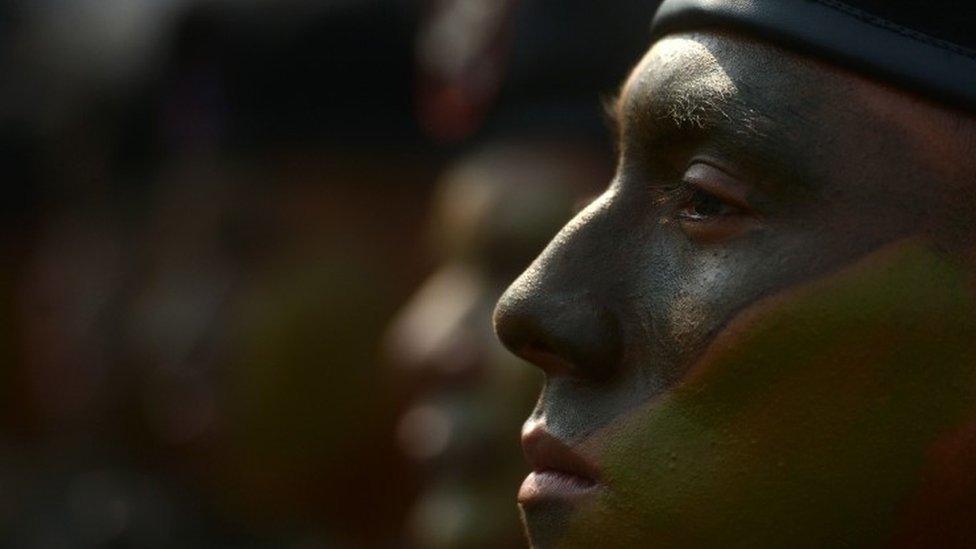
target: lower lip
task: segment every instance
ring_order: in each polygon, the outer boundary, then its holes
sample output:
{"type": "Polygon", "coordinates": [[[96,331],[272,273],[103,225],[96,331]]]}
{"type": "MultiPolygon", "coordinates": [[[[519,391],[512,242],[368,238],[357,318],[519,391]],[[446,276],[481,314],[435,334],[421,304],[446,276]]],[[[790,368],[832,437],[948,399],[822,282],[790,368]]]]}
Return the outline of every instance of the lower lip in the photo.
{"type": "Polygon", "coordinates": [[[518,495],[519,503],[524,504],[538,501],[553,500],[572,500],[592,494],[597,488],[598,484],[590,479],[563,472],[553,471],[531,472],[521,485],[518,495]]]}

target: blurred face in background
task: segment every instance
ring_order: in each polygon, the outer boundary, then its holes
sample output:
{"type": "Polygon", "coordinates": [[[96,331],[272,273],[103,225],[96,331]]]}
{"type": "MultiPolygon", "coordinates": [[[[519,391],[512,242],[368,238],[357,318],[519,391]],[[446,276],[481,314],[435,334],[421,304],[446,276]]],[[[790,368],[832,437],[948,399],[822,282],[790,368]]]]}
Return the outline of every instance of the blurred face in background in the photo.
{"type": "Polygon", "coordinates": [[[955,251],[972,249],[972,142],[954,134],[972,121],[867,80],[760,44],[724,35],[686,35],[665,37],[652,47],[624,85],[617,109],[621,151],[617,173],[607,191],[569,224],[499,301],[494,322],[502,342],[545,372],[545,386],[522,435],[532,472],[518,496],[534,547],[728,547],[921,546],[929,533],[960,544],[972,530],[976,481],[972,472],[976,426],[976,322],[968,263],[955,251]]]}
{"type": "Polygon", "coordinates": [[[443,177],[434,203],[432,235],[441,263],[398,314],[387,335],[386,350],[412,396],[399,424],[397,435],[401,449],[424,470],[426,479],[408,526],[411,539],[420,547],[443,548],[510,547],[525,543],[511,495],[527,471],[518,446],[518,424],[529,410],[538,391],[540,377],[496,342],[491,329],[491,312],[499,295],[579,206],[589,189],[595,189],[606,175],[607,163],[597,148],[552,141],[502,141],[461,158],[443,177]]]}

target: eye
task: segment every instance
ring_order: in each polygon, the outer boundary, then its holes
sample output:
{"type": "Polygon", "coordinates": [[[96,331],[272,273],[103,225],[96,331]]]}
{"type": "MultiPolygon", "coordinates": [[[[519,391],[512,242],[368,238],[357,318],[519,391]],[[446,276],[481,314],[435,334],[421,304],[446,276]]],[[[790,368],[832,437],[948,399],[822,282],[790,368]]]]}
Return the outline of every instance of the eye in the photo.
{"type": "Polygon", "coordinates": [[[699,162],[691,165],[683,176],[684,197],[676,204],[675,217],[683,231],[694,240],[705,243],[722,241],[744,233],[759,225],[759,216],[751,207],[747,197],[751,187],[725,172],[709,164],[699,162]]]}
{"type": "Polygon", "coordinates": [[[716,217],[736,215],[742,213],[738,207],[728,204],[718,197],[710,193],[698,188],[691,188],[690,195],[683,206],[678,211],[678,216],[682,219],[692,221],[705,221],[716,217]]]}

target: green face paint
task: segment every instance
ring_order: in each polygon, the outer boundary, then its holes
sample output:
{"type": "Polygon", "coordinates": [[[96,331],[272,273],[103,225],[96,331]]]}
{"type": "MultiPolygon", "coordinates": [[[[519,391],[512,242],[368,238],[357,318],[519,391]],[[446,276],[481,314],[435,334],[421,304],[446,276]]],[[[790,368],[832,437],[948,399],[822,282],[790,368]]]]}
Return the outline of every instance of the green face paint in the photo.
{"type": "Polygon", "coordinates": [[[940,464],[931,462],[934,450],[948,446],[963,426],[976,420],[976,304],[966,271],[916,241],[908,241],[874,254],[839,273],[764,300],[747,309],[723,330],[683,382],[671,391],[620,418],[584,443],[599,452],[607,488],[586,504],[576,509],[551,509],[552,520],[564,522],[566,535],[552,544],[561,547],[877,547],[901,543],[912,529],[913,503],[925,490],[924,480],[939,473],[940,464]]]}

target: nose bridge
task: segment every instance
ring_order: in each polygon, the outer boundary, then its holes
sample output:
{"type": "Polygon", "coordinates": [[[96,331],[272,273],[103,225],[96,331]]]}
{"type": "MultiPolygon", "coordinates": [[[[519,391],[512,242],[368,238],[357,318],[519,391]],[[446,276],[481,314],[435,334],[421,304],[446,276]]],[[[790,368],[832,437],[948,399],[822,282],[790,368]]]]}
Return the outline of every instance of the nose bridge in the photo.
{"type": "Polygon", "coordinates": [[[614,233],[611,221],[612,194],[608,192],[569,223],[524,273],[512,284],[499,301],[495,311],[495,330],[499,338],[511,351],[541,368],[549,375],[570,375],[580,377],[600,378],[610,375],[619,363],[622,346],[619,321],[612,307],[608,293],[616,267],[612,245],[614,233]]]}

